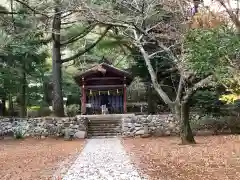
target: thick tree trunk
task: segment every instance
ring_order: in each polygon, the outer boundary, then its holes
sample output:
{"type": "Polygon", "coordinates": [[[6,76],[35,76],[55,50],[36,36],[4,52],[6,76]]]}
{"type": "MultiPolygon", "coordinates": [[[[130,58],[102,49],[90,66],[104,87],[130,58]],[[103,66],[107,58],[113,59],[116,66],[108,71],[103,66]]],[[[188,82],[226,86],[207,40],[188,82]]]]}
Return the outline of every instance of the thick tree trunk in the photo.
{"type": "Polygon", "coordinates": [[[60,62],[61,58],[60,39],[61,20],[61,16],[60,9],[58,6],[58,4],[56,4],[54,18],[52,26],[53,34],[52,33],[53,39],[52,58],[52,73],[53,93],[53,104],[52,102],[53,107],[54,115],[59,117],[63,117],[64,115],[63,95],[62,92],[62,79],[61,64],[60,62]]]}
{"type": "Polygon", "coordinates": [[[190,144],[194,144],[196,143],[191,129],[189,120],[190,112],[190,108],[188,103],[186,102],[184,102],[180,105],[176,105],[175,108],[176,117],[178,121],[180,124],[180,135],[181,141],[183,145],[190,144]]]}
{"type": "Polygon", "coordinates": [[[26,117],[27,113],[26,100],[26,95],[27,83],[25,70],[25,66],[23,65],[22,73],[21,77],[21,81],[20,96],[20,117],[26,117]]]}

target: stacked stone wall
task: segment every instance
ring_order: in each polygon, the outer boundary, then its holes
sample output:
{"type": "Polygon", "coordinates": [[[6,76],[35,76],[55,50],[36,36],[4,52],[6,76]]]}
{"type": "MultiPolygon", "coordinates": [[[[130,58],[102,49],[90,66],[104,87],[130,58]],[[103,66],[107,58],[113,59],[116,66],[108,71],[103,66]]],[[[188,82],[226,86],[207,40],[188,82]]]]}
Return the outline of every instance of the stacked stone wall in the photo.
{"type": "Polygon", "coordinates": [[[44,137],[53,136],[58,137],[65,136],[72,136],[80,138],[85,138],[87,135],[87,127],[88,119],[84,117],[78,116],[74,117],[66,117],[62,118],[52,117],[30,118],[0,118],[0,134],[2,137],[9,136],[13,136],[15,135],[17,131],[21,131],[24,136],[27,137],[44,137]]]}
{"type": "Polygon", "coordinates": [[[163,114],[161,115],[132,115],[125,117],[123,117],[122,122],[122,132],[123,136],[135,136],[147,134],[156,136],[160,136],[177,135],[179,132],[179,128],[178,123],[174,118],[172,114],[163,114]]]}

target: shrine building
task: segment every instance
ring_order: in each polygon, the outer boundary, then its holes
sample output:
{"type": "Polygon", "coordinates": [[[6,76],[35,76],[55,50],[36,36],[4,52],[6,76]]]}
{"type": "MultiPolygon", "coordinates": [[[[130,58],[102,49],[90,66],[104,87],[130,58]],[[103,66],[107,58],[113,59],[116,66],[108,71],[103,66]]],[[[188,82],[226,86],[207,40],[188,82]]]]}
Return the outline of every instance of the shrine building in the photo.
{"type": "Polygon", "coordinates": [[[102,105],[105,104],[108,110],[108,113],[113,114],[122,114],[127,113],[127,88],[131,83],[133,79],[130,73],[126,72],[106,63],[102,63],[97,65],[82,73],[75,75],[74,78],[75,82],[81,87],[81,114],[89,115],[96,114],[102,114],[102,105]]]}

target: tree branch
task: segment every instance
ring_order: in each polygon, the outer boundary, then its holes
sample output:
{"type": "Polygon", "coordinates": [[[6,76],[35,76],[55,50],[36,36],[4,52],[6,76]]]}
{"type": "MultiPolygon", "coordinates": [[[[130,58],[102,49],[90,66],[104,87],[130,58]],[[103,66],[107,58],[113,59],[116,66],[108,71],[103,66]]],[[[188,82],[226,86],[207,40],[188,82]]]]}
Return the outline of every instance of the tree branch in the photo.
{"type": "Polygon", "coordinates": [[[91,32],[92,28],[93,30],[94,28],[97,24],[97,23],[93,24],[90,25],[77,35],[72,37],[68,40],[62,43],[61,42],[61,46],[65,46],[66,45],[74,42],[84,37],[91,32]]]}
{"type": "Polygon", "coordinates": [[[102,36],[100,36],[98,40],[93,43],[93,44],[89,46],[85,49],[80,51],[76,54],[68,58],[66,58],[60,61],[60,63],[63,63],[68,62],[74,59],[75,59],[80,56],[89,51],[93,48],[104,38],[107,33],[112,27],[113,26],[108,26],[104,32],[103,32],[102,36]]]}
{"type": "Polygon", "coordinates": [[[30,43],[34,45],[38,44],[42,44],[45,45],[51,42],[52,38],[52,36],[48,37],[46,39],[34,40],[30,41],[30,43]]]}
{"type": "Polygon", "coordinates": [[[2,10],[0,10],[0,14],[12,15],[13,14],[30,14],[32,13],[20,12],[13,12],[2,10]]]}
{"type": "Polygon", "coordinates": [[[184,79],[182,75],[181,74],[178,87],[177,94],[175,102],[180,102],[180,100],[183,88],[184,79]]]}
{"type": "Polygon", "coordinates": [[[240,34],[240,20],[238,18],[238,14],[234,14],[234,13],[231,7],[230,8],[230,4],[229,3],[229,8],[228,8],[223,0],[218,0],[219,3],[224,7],[228,14],[231,19],[236,26],[237,29],[240,34]]]}
{"type": "Polygon", "coordinates": [[[31,7],[26,3],[22,1],[18,0],[13,0],[21,4],[36,14],[39,14],[44,16],[48,18],[48,16],[46,14],[42,13],[31,7]]]}
{"type": "Polygon", "coordinates": [[[210,75],[205,78],[194,84],[192,88],[188,89],[185,96],[184,95],[184,99],[185,101],[189,100],[189,99],[194,92],[199,89],[210,85],[212,82],[213,84],[213,75],[210,75]]]}
{"type": "MultiPolygon", "coordinates": [[[[151,61],[150,61],[148,53],[147,53],[140,42],[138,42],[137,46],[139,49],[144,59],[148,69],[153,85],[156,90],[165,103],[169,105],[171,107],[173,103],[168,96],[163,90],[161,86],[157,81],[157,77],[151,64],[151,61]]],[[[136,31],[134,31],[134,35],[136,40],[138,40],[139,36],[138,38],[136,31]]]]}

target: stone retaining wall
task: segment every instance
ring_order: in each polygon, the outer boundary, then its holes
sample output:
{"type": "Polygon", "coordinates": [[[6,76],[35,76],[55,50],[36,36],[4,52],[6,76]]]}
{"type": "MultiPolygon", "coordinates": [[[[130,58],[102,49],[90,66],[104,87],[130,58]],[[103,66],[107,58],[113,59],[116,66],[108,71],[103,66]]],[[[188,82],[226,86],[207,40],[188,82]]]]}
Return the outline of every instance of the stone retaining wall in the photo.
{"type": "Polygon", "coordinates": [[[125,117],[122,118],[122,135],[125,136],[132,136],[130,137],[147,134],[155,136],[160,136],[177,135],[179,132],[179,128],[178,123],[174,118],[172,114],[165,114],[161,115],[132,115],[125,117]]]}
{"type": "MultiPolygon", "coordinates": [[[[81,116],[60,118],[55,117],[27,118],[0,118],[0,138],[6,136],[16,136],[16,132],[21,131],[24,136],[29,137],[27,136],[42,138],[49,136],[53,136],[58,137],[64,136],[66,139],[70,139],[74,137],[81,138],[87,137],[88,125],[88,120],[94,117],[88,117],[79,115],[81,116]]],[[[150,115],[133,115],[135,114],[127,115],[126,114],[121,116],[117,115],[109,116],[112,118],[121,120],[121,134],[128,137],[139,136],[145,137],[150,135],[155,136],[162,136],[179,135],[179,124],[174,118],[172,114],[150,115]]],[[[195,115],[190,117],[192,118],[191,125],[194,134],[199,135],[208,133],[209,134],[240,133],[240,122],[238,118],[234,117],[229,118],[225,117],[218,118],[202,117],[195,115]]],[[[96,114],[94,118],[99,118],[96,114]]],[[[100,117],[100,119],[103,118],[105,119],[107,117],[100,117]]]]}
{"type": "MultiPolygon", "coordinates": [[[[140,136],[146,137],[151,135],[154,136],[162,136],[179,135],[179,124],[174,118],[172,114],[163,114],[161,115],[132,115],[126,116],[122,118],[122,135],[127,137],[140,136]]],[[[190,123],[194,135],[207,135],[230,134],[240,134],[240,121],[238,117],[229,116],[221,117],[216,117],[204,116],[200,117],[199,115],[195,114],[191,114],[191,119],[190,123]]]]}
{"type": "Polygon", "coordinates": [[[30,118],[29,119],[25,118],[1,118],[0,116],[0,134],[2,137],[7,136],[12,136],[16,135],[17,132],[21,131],[24,136],[27,137],[29,136],[43,138],[49,136],[53,136],[58,137],[65,136],[65,138],[71,138],[75,137],[80,138],[85,138],[87,134],[87,127],[88,119],[84,117],[78,116],[74,117],[70,117],[62,118],[52,117],[30,118]]]}

